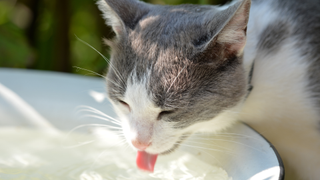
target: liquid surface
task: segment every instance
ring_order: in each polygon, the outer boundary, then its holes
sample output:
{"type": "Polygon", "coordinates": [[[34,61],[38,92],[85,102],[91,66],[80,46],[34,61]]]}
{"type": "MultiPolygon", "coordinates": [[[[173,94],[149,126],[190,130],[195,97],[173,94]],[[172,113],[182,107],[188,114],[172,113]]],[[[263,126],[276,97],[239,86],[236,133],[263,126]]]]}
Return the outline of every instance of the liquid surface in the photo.
{"type": "Polygon", "coordinates": [[[36,130],[17,128],[2,128],[0,131],[0,179],[5,180],[102,180],[151,180],[155,179],[168,180],[231,180],[223,169],[208,164],[185,152],[180,152],[165,156],[159,156],[154,173],[148,173],[138,170],[135,163],[136,153],[131,150],[127,145],[119,145],[121,141],[113,132],[106,131],[98,138],[94,135],[75,133],[67,136],[67,132],[60,135],[51,135],[36,130]]]}

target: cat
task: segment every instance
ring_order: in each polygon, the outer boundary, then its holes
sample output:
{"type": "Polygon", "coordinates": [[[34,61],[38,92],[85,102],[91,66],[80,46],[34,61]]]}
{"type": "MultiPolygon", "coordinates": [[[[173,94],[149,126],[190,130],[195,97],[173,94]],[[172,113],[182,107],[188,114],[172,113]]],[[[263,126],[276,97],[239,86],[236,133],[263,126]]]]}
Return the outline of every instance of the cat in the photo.
{"type": "MultiPolygon", "coordinates": [[[[174,6],[154,5],[135,0],[99,0],[97,4],[108,24],[112,27],[116,35],[114,40],[104,40],[111,48],[111,61],[107,75],[108,96],[121,120],[125,136],[129,144],[144,156],[156,158],[158,154],[166,154],[174,151],[187,135],[197,132],[218,132],[231,126],[238,121],[245,122],[262,134],[277,148],[284,162],[286,170],[286,179],[316,180],[320,178],[320,32],[320,1],[314,0],[252,0],[235,1],[226,6],[194,5],[180,5],[174,6]]],[[[146,168],[142,161],[141,169],[146,168]]]]}

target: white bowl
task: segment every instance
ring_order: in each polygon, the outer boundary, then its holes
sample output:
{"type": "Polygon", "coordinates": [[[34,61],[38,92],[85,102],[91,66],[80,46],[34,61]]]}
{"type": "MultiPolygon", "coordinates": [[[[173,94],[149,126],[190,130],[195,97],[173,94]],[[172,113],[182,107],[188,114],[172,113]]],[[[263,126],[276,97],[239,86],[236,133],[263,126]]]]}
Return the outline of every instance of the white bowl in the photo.
{"type": "MultiPolygon", "coordinates": [[[[111,104],[105,97],[105,93],[106,89],[104,80],[100,78],[82,76],[62,73],[4,68],[0,68],[0,126],[35,126],[40,128],[70,130],[79,125],[87,123],[101,123],[101,121],[89,118],[79,120],[75,114],[76,108],[80,105],[84,105],[93,107],[111,116],[116,117],[111,104]]],[[[180,148],[196,156],[201,160],[209,164],[217,165],[226,170],[229,175],[235,180],[261,180],[265,179],[272,180],[280,180],[284,179],[284,168],[280,156],[272,145],[265,139],[251,128],[244,124],[239,123],[227,131],[222,141],[218,139],[209,143],[205,142],[201,147],[203,149],[211,149],[215,148],[219,145],[226,149],[233,150],[234,154],[224,152],[217,155],[216,152],[214,157],[207,153],[202,153],[201,149],[197,148],[188,148],[182,145],[180,148]]],[[[214,135],[201,135],[208,137],[214,137],[214,135]]]]}

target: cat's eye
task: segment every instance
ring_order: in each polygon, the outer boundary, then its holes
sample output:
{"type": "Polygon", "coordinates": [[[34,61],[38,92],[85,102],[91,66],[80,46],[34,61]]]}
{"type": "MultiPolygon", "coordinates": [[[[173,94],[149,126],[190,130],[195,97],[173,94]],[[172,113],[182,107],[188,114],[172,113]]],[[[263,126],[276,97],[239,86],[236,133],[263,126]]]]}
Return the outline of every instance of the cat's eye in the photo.
{"type": "Polygon", "coordinates": [[[123,101],[118,99],[118,101],[121,105],[125,106],[130,112],[130,107],[128,103],[127,105],[127,103],[123,101]]]}
{"type": "Polygon", "coordinates": [[[159,113],[157,120],[159,120],[164,116],[172,114],[174,111],[163,111],[159,113]]]}

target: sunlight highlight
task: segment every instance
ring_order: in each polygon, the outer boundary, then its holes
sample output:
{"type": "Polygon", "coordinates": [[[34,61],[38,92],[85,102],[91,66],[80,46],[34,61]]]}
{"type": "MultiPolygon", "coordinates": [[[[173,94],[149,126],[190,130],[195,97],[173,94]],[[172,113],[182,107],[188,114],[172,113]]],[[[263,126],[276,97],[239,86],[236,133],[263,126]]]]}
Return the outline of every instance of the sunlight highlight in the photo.
{"type": "Polygon", "coordinates": [[[59,134],[59,131],[42,116],[30,105],[26,102],[18,95],[14,92],[5,86],[0,83],[0,96],[1,96],[10,104],[17,110],[32,124],[42,130],[48,132],[56,134],[59,134]]]}
{"type": "Polygon", "coordinates": [[[279,166],[275,166],[275,167],[270,168],[260,172],[255,175],[248,180],[279,180],[280,171],[280,167],[279,166]]]}

